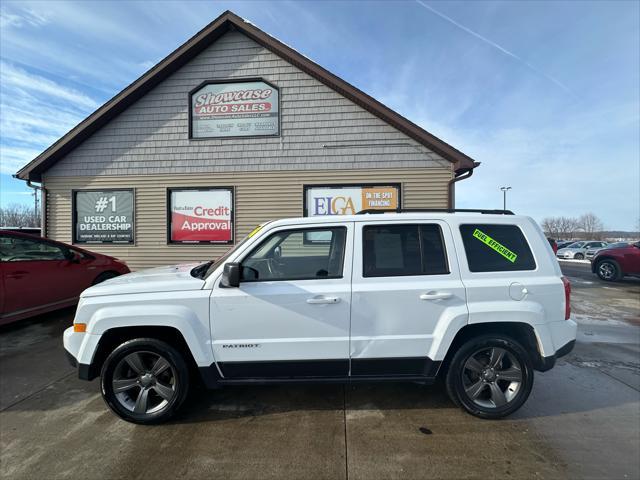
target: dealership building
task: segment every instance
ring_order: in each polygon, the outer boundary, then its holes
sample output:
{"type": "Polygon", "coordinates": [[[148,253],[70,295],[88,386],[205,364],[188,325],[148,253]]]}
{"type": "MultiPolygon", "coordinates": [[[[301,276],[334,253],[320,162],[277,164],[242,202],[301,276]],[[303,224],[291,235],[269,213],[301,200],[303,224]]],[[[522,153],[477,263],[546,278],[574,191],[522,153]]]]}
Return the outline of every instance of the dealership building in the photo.
{"type": "Polygon", "coordinates": [[[453,208],[456,181],[470,177],[479,163],[233,13],[227,11],[100,108],[18,172],[16,177],[42,185],[43,235],[125,260],[132,269],[215,258],[262,222],[283,217],[348,214],[368,209],[423,208],[453,208]]]}

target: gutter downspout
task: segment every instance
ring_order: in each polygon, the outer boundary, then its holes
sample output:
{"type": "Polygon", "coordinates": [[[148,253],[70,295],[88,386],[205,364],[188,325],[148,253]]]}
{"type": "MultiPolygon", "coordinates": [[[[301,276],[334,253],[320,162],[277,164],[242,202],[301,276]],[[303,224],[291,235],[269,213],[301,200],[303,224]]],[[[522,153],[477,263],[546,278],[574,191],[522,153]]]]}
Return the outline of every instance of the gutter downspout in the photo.
{"type": "Polygon", "coordinates": [[[462,180],[470,178],[473,174],[475,168],[481,164],[480,162],[474,162],[474,166],[460,171],[456,173],[455,177],[448,182],[448,209],[455,209],[455,191],[454,184],[462,180]]]}
{"type": "MultiPolygon", "coordinates": [[[[46,189],[42,185],[38,186],[33,184],[31,180],[26,180],[26,185],[30,188],[35,190],[36,192],[33,192],[37,195],[37,190],[40,190],[40,230],[41,228],[40,236],[46,237],[46,189]]],[[[18,178],[17,175],[13,175],[13,178],[18,178]]]]}

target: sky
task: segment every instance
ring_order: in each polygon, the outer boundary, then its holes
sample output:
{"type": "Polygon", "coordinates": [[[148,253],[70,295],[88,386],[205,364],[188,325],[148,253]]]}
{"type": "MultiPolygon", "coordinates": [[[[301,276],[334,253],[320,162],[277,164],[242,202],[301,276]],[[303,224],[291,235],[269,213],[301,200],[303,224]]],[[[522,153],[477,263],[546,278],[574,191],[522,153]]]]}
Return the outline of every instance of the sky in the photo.
{"type": "Polygon", "coordinates": [[[578,216],[589,211],[598,215],[608,229],[635,230],[640,221],[640,1],[505,1],[280,1],[183,1],[0,2],[0,205],[34,202],[27,186],[10,176],[100,106],[224,11],[232,10],[481,163],[471,179],[456,183],[457,208],[503,208],[501,186],[511,186],[506,207],[539,220],[549,216],[578,216]]]}

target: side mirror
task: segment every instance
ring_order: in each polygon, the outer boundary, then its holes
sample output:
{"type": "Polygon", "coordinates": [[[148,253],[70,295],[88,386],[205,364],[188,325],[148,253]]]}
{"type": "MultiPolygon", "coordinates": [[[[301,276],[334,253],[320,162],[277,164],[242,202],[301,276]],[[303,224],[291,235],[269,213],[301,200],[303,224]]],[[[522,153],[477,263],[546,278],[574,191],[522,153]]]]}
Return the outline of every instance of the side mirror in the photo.
{"type": "Polygon", "coordinates": [[[224,288],[234,288],[239,287],[240,283],[240,273],[241,269],[240,264],[235,262],[225,263],[220,285],[224,288]]]}

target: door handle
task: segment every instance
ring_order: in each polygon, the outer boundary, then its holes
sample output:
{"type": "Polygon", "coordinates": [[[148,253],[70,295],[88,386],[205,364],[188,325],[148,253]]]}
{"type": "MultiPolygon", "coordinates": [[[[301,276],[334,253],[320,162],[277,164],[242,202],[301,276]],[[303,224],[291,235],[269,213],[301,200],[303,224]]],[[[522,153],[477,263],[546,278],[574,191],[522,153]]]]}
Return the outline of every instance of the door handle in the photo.
{"type": "Polygon", "coordinates": [[[453,294],[449,292],[429,292],[427,293],[422,294],[418,297],[422,300],[434,300],[447,299],[452,298],[453,294]]]}
{"type": "Polygon", "coordinates": [[[316,296],[308,299],[305,301],[309,304],[334,304],[339,302],[341,298],[337,297],[316,296]]]}
{"type": "Polygon", "coordinates": [[[20,279],[21,278],[29,273],[28,271],[16,271],[6,275],[6,278],[16,279],[20,279]]]}

